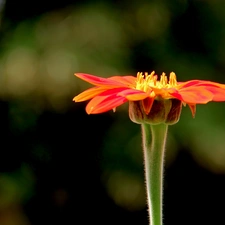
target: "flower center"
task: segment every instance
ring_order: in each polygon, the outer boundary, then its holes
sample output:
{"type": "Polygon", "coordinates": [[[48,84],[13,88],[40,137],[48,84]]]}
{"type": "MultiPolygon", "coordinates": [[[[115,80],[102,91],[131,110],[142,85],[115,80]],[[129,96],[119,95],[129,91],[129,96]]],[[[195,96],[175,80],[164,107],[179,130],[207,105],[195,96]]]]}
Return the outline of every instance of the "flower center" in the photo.
{"type": "Polygon", "coordinates": [[[158,76],[156,75],[154,70],[151,74],[139,72],[137,74],[136,88],[137,90],[141,90],[145,92],[151,92],[152,90],[152,88],[162,89],[163,88],[170,88],[175,87],[177,86],[177,82],[175,73],[173,72],[171,72],[169,78],[169,82],[167,77],[164,72],[160,77],[160,79],[158,82],[158,76]]]}

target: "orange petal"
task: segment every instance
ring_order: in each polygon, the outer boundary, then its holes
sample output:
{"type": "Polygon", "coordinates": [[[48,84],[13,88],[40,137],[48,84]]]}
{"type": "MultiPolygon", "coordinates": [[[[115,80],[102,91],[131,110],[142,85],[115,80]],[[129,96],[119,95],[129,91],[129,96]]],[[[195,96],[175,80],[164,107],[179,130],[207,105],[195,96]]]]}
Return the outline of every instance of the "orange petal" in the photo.
{"type": "Polygon", "coordinates": [[[151,87],[151,88],[154,92],[156,96],[160,96],[165,99],[167,99],[171,97],[171,93],[177,93],[177,89],[173,88],[159,88],[151,87]]]}
{"type": "Polygon", "coordinates": [[[83,81],[87,81],[87,82],[97,86],[112,86],[121,87],[119,86],[123,87],[127,86],[127,85],[120,82],[120,79],[113,79],[98,77],[93,75],[80,73],[75,73],[75,76],[80,77],[78,78],[85,80],[83,81]]]}
{"type": "Polygon", "coordinates": [[[126,101],[127,101],[126,98],[119,96],[118,97],[118,93],[119,93],[127,89],[128,88],[114,88],[105,91],[96,96],[90,101],[86,107],[86,110],[88,114],[91,114],[104,112],[117,107],[119,105],[126,101]]]}
{"type": "Polygon", "coordinates": [[[176,98],[188,104],[205,104],[212,100],[213,98],[213,94],[209,91],[204,88],[205,87],[197,86],[192,86],[185,88],[183,90],[183,88],[177,91],[178,92],[171,93],[169,94],[176,98]]]}
{"type": "Polygon", "coordinates": [[[189,80],[191,81],[183,82],[178,82],[179,89],[180,88],[184,88],[193,86],[201,84],[205,82],[206,81],[198,80],[189,80]]]}
{"type": "Polygon", "coordinates": [[[196,85],[201,86],[209,87],[207,86],[211,87],[214,86],[212,87],[216,87],[220,88],[225,89],[225,85],[223,84],[210,81],[200,81],[202,82],[198,82],[200,83],[196,85]]]}
{"type": "Polygon", "coordinates": [[[91,88],[81,93],[73,98],[73,101],[78,102],[85,101],[90,99],[94,97],[107,90],[107,89],[100,87],[95,87],[91,88]]]}
{"type": "Polygon", "coordinates": [[[118,96],[120,96],[124,97],[129,100],[132,101],[142,100],[148,97],[150,95],[145,92],[139,90],[133,89],[127,89],[118,93],[118,96]]]}
{"type": "Polygon", "coordinates": [[[213,99],[211,100],[216,101],[225,101],[225,90],[224,88],[209,86],[207,88],[208,92],[209,90],[212,94],[213,92],[213,99]]]}
{"type": "Polygon", "coordinates": [[[218,87],[224,89],[225,89],[225,85],[223,84],[218,83],[210,81],[204,80],[189,80],[191,81],[184,82],[180,82],[178,83],[180,88],[184,88],[194,86],[198,86],[211,87],[209,86],[214,87],[218,87]]]}
{"type": "Polygon", "coordinates": [[[191,81],[180,83],[178,89],[183,89],[188,87],[190,88],[201,87],[206,90],[211,92],[213,95],[212,101],[225,101],[225,85],[223,84],[218,83],[209,81],[201,80],[191,80],[191,81]]]}
{"type": "Polygon", "coordinates": [[[97,96],[92,99],[88,104],[86,107],[86,112],[89,114],[96,114],[105,112],[113,109],[113,110],[120,105],[126,102],[127,100],[126,98],[119,96],[114,95],[110,95],[108,96],[97,96]]]}
{"type": "Polygon", "coordinates": [[[107,79],[109,79],[114,80],[123,84],[127,86],[135,87],[136,86],[136,82],[137,78],[133,76],[114,76],[107,79]]]}

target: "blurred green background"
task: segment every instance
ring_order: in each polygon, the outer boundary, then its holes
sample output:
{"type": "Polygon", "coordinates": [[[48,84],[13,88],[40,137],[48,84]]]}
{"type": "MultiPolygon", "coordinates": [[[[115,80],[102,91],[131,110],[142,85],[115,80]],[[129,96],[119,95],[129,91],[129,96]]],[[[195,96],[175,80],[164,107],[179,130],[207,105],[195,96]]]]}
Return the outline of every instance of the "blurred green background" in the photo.
{"type": "MultiPolygon", "coordinates": [[[[0,224],[4,225],[107,224],[148,224],[145,195],[140,126],[131,122],[128,117],[128,108],[126,104],[117,108],[117,113],[109,112],[99,115],[86,115],[85,110],[86,103],[72,103],[73,97],[90,86],[72,75],[76,72],[83,72],[105,77],[116,75],[136,75],[137,71],[150,72],[154,69],[157,74],[175,72],[179,81],[194,79],[202,79],[225,83],[225,2],[205,0],[136,1],[88,0],[78,1],[66,0],[62,2],[13,0],[0,0],[0,138],[0,224]]],[[[164,199],[164,225],[207,224],[224,224],[225,180],[225,103],[210,103],[206,105],[198,105],[194,120],[188,107],[184,108],[179,123],[169,128],[166,156],[164,199]]]]}

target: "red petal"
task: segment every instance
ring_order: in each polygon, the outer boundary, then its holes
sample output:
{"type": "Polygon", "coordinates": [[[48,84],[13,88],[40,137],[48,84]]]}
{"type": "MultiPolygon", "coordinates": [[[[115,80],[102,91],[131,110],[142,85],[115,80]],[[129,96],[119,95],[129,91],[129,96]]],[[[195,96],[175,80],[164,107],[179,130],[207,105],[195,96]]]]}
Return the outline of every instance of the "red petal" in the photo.
{"type": "Polygon", "coordinates": [[[178,83],[181,88],[184,88],[194,86],[202,86],[206,87],[210,86],[217,87],[224,89],[225,89],[225,85],[223,84],[218,83],[210,81],[204,80],[189,80],[191,81],[183,82],[178,82],[178,83]]]}
{"type": "Polygon", "coordinates": [[[93,114],[105,112],[109,110],[117,107],[117,106],[122,104],[122,103],[127,101],[127,99],[118,95],[119,92],[126,90],[126,88],[114,88],[105,91],[96,96],[90,101],[86,107],[86,110],[88,114],[93,114]]]}
{"type": "Polygon", "coordinates": [[[195,104],[191,105],[193,104],[188,104],[189,107],[191,111],[193,119],[195,117],[196,111],[196,105],[195,104]]]}
{"type": "Polygon", "coordinates": [[[90,74],[76,73],[75,76],[80,77],[78,78],[85,80],[83,81],[87,81],[87,82],[97,86],[110,86],[123,87],[127,86],[127,81],[124,83],[121,82],[122,79],[121,79],[117,77],[118,78],[114,77],[112,80],[112,76],[109,80],[109,78],[104,78],[91,75],[90,74]]]}
{"type": "Polygon", "coordinates": [[[190,87],[178,90],[177,92],[171,93],[169,94],[176,98],[188,104],[204,104],[212,100],[213,98],[213,94],[209,91],[204,88],[205,87],[197,86],[192,86],[190,87]]]}
{"type": "Polygon", "coordinates": [[[203,89],[208,91],[212,93],[213,95],[212,101],[225,101],[225,85],[223,84],[218,83],[209,81],[199,80],[193,80],[191,81],[185,82],[180,84],[180,90],[182,90],[189,87],[189,88],[193,88],[200,87],[202,88],[202,93],[204,92],[203,89]]]}
{"type": "Polygon", "coordinates": [[[114,95],[110,95],[108,96],[97,96],[90,101],[86,107],[86,112],[89,114],[96,114],[101,113],[114,109],[127,101],[127,99],[123,97],[114,95]]]}
{"type": "Polygon", "coordinates": [[[114,76],[107,79],[114,80],[123,84],[127,86],[131,86],[135,87],[136,86],[136,82],[137,78],[132,76],[114,76]]]}
{"type": "Polygon", "coordinates": [[[182,88],[184,88],[197,85],[201,84],[206,81],[196,80],[189,80],[191,81],[183,82],[178,82],[178,85],[182,88]]]}
{"type": "Polygon", "coordinates": [[[213,92],[213,99],[211,100],[216,101],[225,101],[225,90],[224,88],[216,87],[209,86],[208,88],[207,86],[207,90],[211,92],[212,94],[213,92]]]}
{"type": "Polygon", "coordinates": [[[146,98],[142,100],[142,105],[144,110],[147,116],[150,112],[154,101],[154,98],[146,98]]]}

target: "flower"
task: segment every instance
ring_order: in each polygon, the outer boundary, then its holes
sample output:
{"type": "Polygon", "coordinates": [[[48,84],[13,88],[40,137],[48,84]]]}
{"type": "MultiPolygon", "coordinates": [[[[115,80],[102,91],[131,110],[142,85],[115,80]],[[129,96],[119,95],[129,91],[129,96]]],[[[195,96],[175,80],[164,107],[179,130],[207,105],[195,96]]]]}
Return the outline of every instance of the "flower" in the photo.
{"type": "Polygon", "coordinates": [[[183,103],[184,107],[187,104],[190,108],[193,118],[196,112],[196,104],[205,104],[211,101],[225,101],[225,85],[218,83],[205,80],[192,80],[185,82],[177,82],[176,76],[174,72],[170,72],[169,80],[163,72],[158,81],[158,77],[153,70],[152,74],[138,72],[137,77],[131,76],[113,76],[108,78],[104,78],[82,73],[77,73],[74,75],[95,86],[72,98],[74,102],[80,102],[90,100],[86,107],[86,112],[89,114],[96,114],[105,112],[113,109],[114,110],[119,106],[128,101],[131,102],[140,102],[146,115],[148,115],[152,109],[153,104],[155,100],[170,100],[176,99],[183,103]]]}

